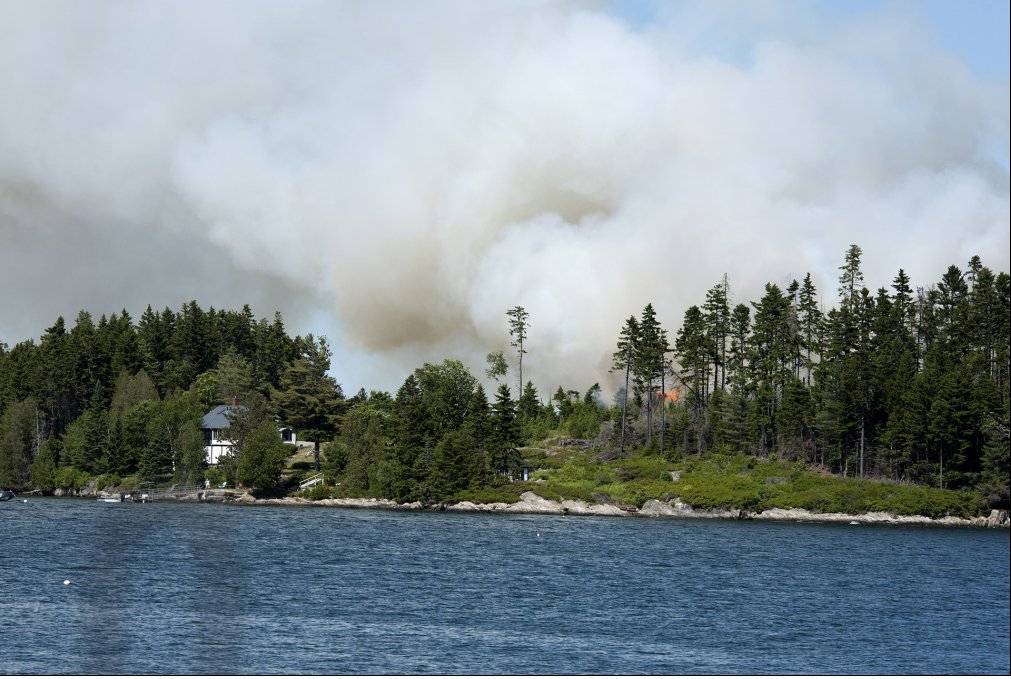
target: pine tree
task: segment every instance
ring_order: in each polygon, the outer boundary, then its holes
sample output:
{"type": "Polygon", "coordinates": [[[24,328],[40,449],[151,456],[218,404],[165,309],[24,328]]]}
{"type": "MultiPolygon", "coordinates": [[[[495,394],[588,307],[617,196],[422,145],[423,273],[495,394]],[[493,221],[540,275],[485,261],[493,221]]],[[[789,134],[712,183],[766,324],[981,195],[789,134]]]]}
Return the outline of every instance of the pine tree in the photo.
{"type": "Polygon", "coordinates": [[[654,384],[660,379],[664,369],[664,356],[671,351],[667,341],[667,336],[657,319],[653,306],[650,302],[643,310],[639,322],[638,341],[635,346],[635,353],[633,363],[638,389],[645,388],[647,395],[647,446],[651,443],[653,430],[654,384]]]}
{"type": "Polygon", "coordinates": [[[60,436],[66,428],[80,413],[80,407],[76,399],[77,385],[75,381],[75,363],[62,315],[43,335],[37,353],[37,359],[34,363],[37,371],[32,380],[35,385],[33,390],[39,402],[40,407],[46,412],[46,429],[54,436],[60,436]]]}
{"type": "Polygon", "coordinates": [[[841,308],[852,311],[857,305],[860,290],[863,286],[863,275],[860,268],[862,251],[858,245],[852,244],[847,251],[844,264],[839,268],[842,273],[839,280],[839,293],[841,300],[841,308]]]}
{"type": "Polygon", "coordinates": [[[617,350],[613,355],[613,361],[611,371],[623,371],[625,379],[624,384],[625,396],[621,401],[621,425],[620,452],[624,454],[626,437],[627,407],[629,382],[635,360],[637,345],[639,341],[639,325],[634,316],[630,316],[626,321],[620,333],[617,345],[617,350]]]}
{"type": "Polygon", "coordinates": [[[722,280],[707,292],[704,308],[707,342],[708,347],[713,353],[714,366],[712,388],[713,392],[726,387],[726,356],[730,323],[729,288],[727,274],[724,274],[722,280]]]}
{"type": "Polygon", "coordinates": [[[172,437],[170,429],[163,420],[159,417],[152,421],[149,428],[148,441],[141,456],[139,467],[139,471],[141,478],[148,482],[155,481],[160,477],[171,472],[173,459],[172,442],[172,437]]]}
{"type": "Polygon", "coordinates": [[[335,433],[344,398],[340,385],[328,374],[331,354],[325,338],[315,339],[309,334],[301,344],[299,356],[283,375],[280,388],[273,392],[273,400],[277,407],[282,421],[295,429],[299,436],[314,443],[314,463],[316,472],[320,470],[320,445],[322,441],[331,439],[335,433]]]}
{"type": "Polygon", "coordinates": [[[500,385],[495,396],[495,401],[492,406],[491,427],[493,442],[491,463],[494,470],[500,473],[509,473],[516,468],[518,461],[515,450],[519,443],[520,432],[516,414],[515,404],[512,400],[510,391],[506,385],[500,385]]]}
{"type": "Polygon", "coordinates": [[[798,302],[797,306],[800,338],[802,347],[805,353],[804,366],[806,371],[805,382],[806,386],[810,387],[814,364],[812,356],[820,353],[822,316],[817,303],[817,291],[812,281],[810,273],[806,273],[798,295],[798,302]]]}
{"type": "Polygon", "coordinates": [[[681,376],[688,381],[687,385],[695,396],[695,416],[697,420],[701,408],[705,407],[705,390],[707,386],[706,372],[710,346],[705,329],[704,318],[698,306],[691,306],[685,312],[681,327],[675,339],[675,354],[681,366],[681,376]]]}
{"type": "Polygon", "coordinates": [[[0,488],[26,488],[30,479],[30,468],[42,443],[38,437],[36,423],[39,416],[37,403],[32,399],[27,399],[14,404],[0,415],[0,488]]]}
{"type": "Polygon", "coordinates": [[[776,441],[776,413],[785,386],[794,375],[793,364],[795,342],[790,323],[790,301],[775,284],[768,283],[765,288],[766,292],[761,301],[755,304],[755,318],[752,330],[750,360],[756,381],[756,408],[755,413],[761,434],[763,449],[770,450],[776,441]]]}
{"type": "Polygon", "coordinates": [[[517,306],[505,312],[509,318],[510,334],[513,339],[510,345],[517,349],[518,367],[518,390],[521,391],[524,383],[523,378],[523,355],[527,353],[524,347],[529,325],[528,319],[530,314],[521,306],[517,306]]]}
{"type": "Polygon", "coordinates": [[[397,392],[394,409],[396,422],[394,427],[397,456],[400,465],[416,483],[427,476],[427,462],[425,452],[430,450],[434,444],[431,426],[419,384],[414,374],[410,374],[397,392]]]}

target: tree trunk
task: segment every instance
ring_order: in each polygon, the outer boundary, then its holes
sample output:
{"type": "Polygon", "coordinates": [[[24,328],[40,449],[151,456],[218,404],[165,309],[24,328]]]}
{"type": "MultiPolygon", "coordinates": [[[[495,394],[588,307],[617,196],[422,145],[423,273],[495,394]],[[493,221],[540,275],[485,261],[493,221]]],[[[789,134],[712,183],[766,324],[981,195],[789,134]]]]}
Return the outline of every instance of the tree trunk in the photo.
{"type": "Polygon", "coordinates": [[[316,472],[320,471],[320,441],[314,441],[314,468],[316,472]]]}
{"type": "Polygon", "coordinates": [[[865,418],[863,414],[861,416],[860,443],[860,450],[859,471],[860,479],[864,478],[864,460],[865,438],[865,418]]]}
{"type": "Polygon", "coordinates": [[[620,453],[624,453],[625,440],[626,414],[628,395],[628,391],[630,367],[626,364],[625,390],[622,405],[622,419],[621,434],[620,453]]]}
{"type": "Polygon", "coordinates": [[[665,433],[665,415],[666,405],[665,382],[665,377],[662,371],[661,376],[661,393],[660,398],[661,410],[660,433],[660,440],[659,451],[662,458],[663,454],[665,433]]]}
{"type": "Polygon", "coordinates": [[[647,386],[647,446],[651,445],[652,437],[652,407],[653,387],[651,378],[647,386]]]}

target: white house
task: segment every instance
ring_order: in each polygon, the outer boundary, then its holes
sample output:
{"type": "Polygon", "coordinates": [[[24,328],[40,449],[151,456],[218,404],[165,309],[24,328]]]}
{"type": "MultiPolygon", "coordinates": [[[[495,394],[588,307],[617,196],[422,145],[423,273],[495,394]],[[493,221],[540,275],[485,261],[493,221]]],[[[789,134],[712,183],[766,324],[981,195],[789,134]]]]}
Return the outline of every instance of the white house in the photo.
{"type": "MultiPolygon", "coordinates": [[[[238,410],[245,410],[244,406],[233,404],[231,405],[219,405],[203,416],[200,427],[203,432],[205,441],[206,458],[209,465],[216,465],[222,457],[230,452],[233,442],[222,437],[222,432],[230,426],[229,415],[238,410]]],[[[282,426],[278,428],[281,441],[293,444],[297,443],[295,431],[290,427],[282,426]]]]}

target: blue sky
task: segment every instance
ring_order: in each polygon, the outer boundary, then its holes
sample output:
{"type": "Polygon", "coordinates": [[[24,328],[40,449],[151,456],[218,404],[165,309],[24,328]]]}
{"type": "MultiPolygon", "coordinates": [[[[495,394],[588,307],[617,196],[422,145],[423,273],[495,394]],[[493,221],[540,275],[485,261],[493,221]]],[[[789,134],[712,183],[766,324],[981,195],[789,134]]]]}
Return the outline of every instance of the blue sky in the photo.
{"type": "MultiPolygon", "coordinates": [[[[963,59],[977,75],[1008,78],[1011,49],[1011,4],[1006,0],[910,0],[906,2],[890,2],[883,0],[814,0],[801,4],[815,7],[820,11],[852,16],[882,12],[884,8],[894,7],[922,17],[929,26],[940,44],[963,59]]],[[[648,26],[673,9],[690,3],[677,0],[611,0],[609,11],[638,29],[648,26]]],[[[775,3],[741,2],[752,5],[775,3]]]]}

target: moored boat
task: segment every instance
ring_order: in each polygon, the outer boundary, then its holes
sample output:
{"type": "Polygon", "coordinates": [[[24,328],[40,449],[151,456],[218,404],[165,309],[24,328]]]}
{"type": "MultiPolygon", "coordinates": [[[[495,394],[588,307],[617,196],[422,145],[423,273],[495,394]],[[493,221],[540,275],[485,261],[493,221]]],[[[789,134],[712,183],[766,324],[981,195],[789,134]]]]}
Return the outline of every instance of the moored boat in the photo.
{"type": "Polygon", "coordinates": [[[4,489],[0,489],[0,501],[7,501],[15,498],[16,496],[14,492],[9,490],[4,489]]]}

